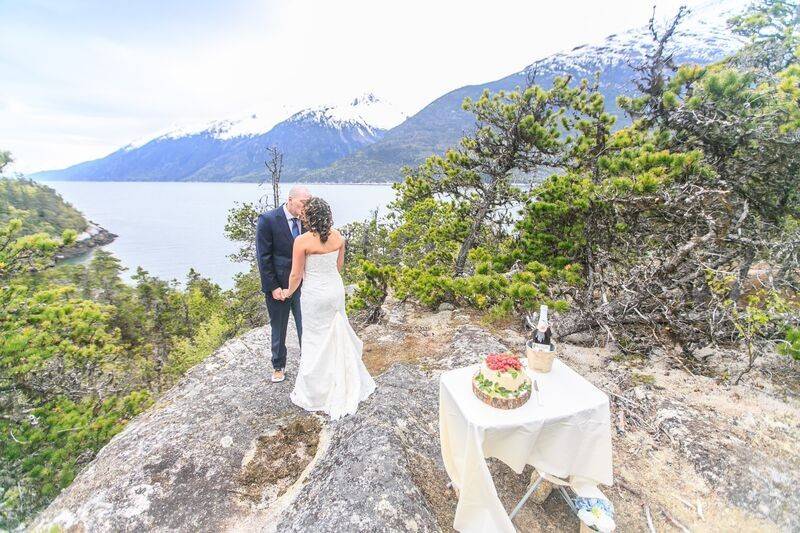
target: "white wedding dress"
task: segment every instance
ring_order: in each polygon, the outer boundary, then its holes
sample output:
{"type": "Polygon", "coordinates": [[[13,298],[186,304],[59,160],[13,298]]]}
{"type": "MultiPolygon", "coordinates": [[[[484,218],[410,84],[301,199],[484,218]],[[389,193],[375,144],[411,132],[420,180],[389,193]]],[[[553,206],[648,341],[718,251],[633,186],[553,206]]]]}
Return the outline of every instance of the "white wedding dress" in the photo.
{"type": "Polygon", "coordinates": [[[367,398],[375,389],[376,385],[362,361],[362,343],[348,322],[345,309],[345,294],[343,282],[337,268],[338,250],[323,254],[307,255],[300,299],[302,318],[302,331],[301,354],[298,373],[290,398],[295,404],[309,411],[323,411],[333,419],[355,413],[360,402],[367,398]]]}

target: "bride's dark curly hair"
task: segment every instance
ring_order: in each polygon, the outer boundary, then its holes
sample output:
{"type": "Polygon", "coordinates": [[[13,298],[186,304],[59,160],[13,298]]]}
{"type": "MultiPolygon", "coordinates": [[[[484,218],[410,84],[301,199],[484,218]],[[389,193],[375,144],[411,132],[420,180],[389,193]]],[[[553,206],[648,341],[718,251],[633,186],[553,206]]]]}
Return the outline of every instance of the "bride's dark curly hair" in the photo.
{"type": "Polygon", "coordinates": [[[319,235],[320,240],[325,243],[330,235],[333,224],[332,212],[330,206],[324,199],[317,197],[312,197],[305,202],[304,215],[309,230],[319,235]]]}

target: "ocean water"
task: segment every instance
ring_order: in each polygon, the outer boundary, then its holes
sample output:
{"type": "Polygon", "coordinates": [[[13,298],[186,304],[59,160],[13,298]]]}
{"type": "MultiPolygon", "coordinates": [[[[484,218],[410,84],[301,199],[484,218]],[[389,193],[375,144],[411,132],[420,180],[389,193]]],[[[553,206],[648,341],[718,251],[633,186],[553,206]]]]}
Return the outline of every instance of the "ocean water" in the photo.
{"type": "MultiPolygon", "coordinates": [[[[251,183],[118,182],[99,182],[49,181],[44,183],[53,188],[88,218],[118,236],[114,242],[104,248],[119,258],[128,269],[124,274],[128,280],[139,265],[151,274],[163,279],[183,281],[191,267],[225,288],[231,288],[235,273],[245,270],[245,266],[231,261],[227,256],[237,250],[238,244],[225,239],[224,232],[228,211],[239,202],[254,201],[266,194],[271,196],[271,186],[261,186],[251,183]]],[[[389,185],[339,184],[312,185],[308,185],[314,195],[323,197],[331,204],[336,226],[368,218],[371,211],[377,207],[382,214],[395,193],[389,185]]],[[[287,183],[280,187],[284,197],[293,184],[287,183]]],[[[86,261],[90,257],[84,256],[77,261],[86,261]]]]}

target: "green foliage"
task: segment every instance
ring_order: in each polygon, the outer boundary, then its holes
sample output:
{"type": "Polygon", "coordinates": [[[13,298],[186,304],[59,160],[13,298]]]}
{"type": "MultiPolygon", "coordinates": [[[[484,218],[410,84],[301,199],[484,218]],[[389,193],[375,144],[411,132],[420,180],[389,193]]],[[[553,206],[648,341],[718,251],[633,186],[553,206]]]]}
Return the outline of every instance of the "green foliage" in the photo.
{"type": "Polygon", "coordinates": [[[556,273],[538,263],[518,265],[514,273],[507,271],[521,255],[511,239],[516,210],[526,201],[527,194],[514,183],[544,166],[557,166],[572,152],[582,155],[587,167],[595,167],[603,148],[603,138],[615,121],[602,111],[602,99],[586,81],[571,87],[568,79],[556,79],[550,89],[533,86],[514,91],[491,94],[486,90],[478,100],[465,99],[463,107],[475,115],[478,125],[474,134],[462,139],[459,148],[449,150],[442,156],[432,156],[416,169],[409,169],[404,182],[394,185],[398,199],[390,206],[388,239],[392,264],[397,267],[391,280],[392,288],[400,298],[411,297],[432,308],[445,300],[505,314],[514,309],[527,309],[551,298],[546,295],[546,280],[556,273]],[[564,129],[575,128],[577,135],[564,136],[564,129]]]}
{"type": "Polygon", "coordinates": [[[800,24],[800,4],[795,0],[757,0],[744,12],[731,18],[729,22],[734,32],[748,39],[749,43],[742,51],[730,58],[729,62],[740,67],[763,69],[773,72],[783,69],[790,63],[797,60],[792,57],[800,43],[800,34],[796,31],[800,24]]]}
{"type": "Polygon", "coordinates": [[[71,389],[69,383],[64,383],[64,378],[74,373],[100,374],[105,360],[114,356],[118,350],[117,337],[107,329],[110,309],[106,306],[75,297],[75,289],[67,286],[32,291],[20,284],[14,284],[4,288],[0,294],[2,309],[0,317],[4,340],[0,350],[0,372],[22,390],[34,391],[44,400],[49,399],[40,392],[45,388],[49,393],[66,394],[80,396],[84,387],[93,385],[83,382],[79,388],[71,389]]]}
{"type": "Polygon", "coordinates": [[[785,123],[781,125],[781,131],[785,133],[792,132],[796,132],[800,127],[800,45],[794,52],[795,62],[779,73],[780,84],[778,88],[779,92],[780,106],[785,110],[786,116],[785,123]]]}
{"type": "Polygon", "coordinates": [[[637,92],[616,102],[632,118],[629,126],[616,130],[595,82],[556,79],[550,87],[532,86],[464,101],[464,109],[474,113],[478,128],[457,147],[427,159],[419,168],[407,170],[385,222],[357,227],[362,236],[382,236],[369,264],[352,263],[361,280],[360,290],[376,302],[385,296],[387,286],[398,298],[411,298],[432,308],[445,300],[481,310],[496,318],[516,317],[544,302],[560,310],[559,335],[597,328],[624,350],[644,354],[655,344],[677,344],[687,353],[707,344],[750,342],[763,346],[794,334],[798,321],[797,306],[780,307],[773,298],[755,302],[747,278],[756,260],[772,264],[769,292],[791,301],[798,285],[797,231],[790,228],[800,215],[800,153],[797,149],[800,93],[796,2],[772,0],[759,3],[732,23],[751,42],[738,54],[711,66],[675,65],[666,50],[685,10],[664,31],[652,30],[657,44],[638,69],[637,92]],[[713,296],[714,286],[706,271],[727,280],[727,297],[713,296]],[[528,177],[550,175],[527,192],[517,185],[528,177]]]}
{"type": "Polygon", "coordinates": [[[21,236],[23,222],[19,219],[12,219],[0,227],[0,280],[6,280],[23,272],[36,271],[51,263],[52,255],[61,245],[71,243],[75,235],[66,230],[61,241],[52,238],[43,233],[21,236]]]}
{"type": "Polygon", "coordinates": [[[13,162],[10,151],[0,150],[0,176],[2,176],[4,170],[7,165],[13,162]]]}
{"type": "Polygon", "coordinates": [[[363,222],[354,222],[341,227],[340,231],[347,243],[345,255],[345,263],[346,267],[343,273],[345,279],[351,280],[350,270],[349,266],[354,265],[358,266],[361,260],[377,261],[393,256],[393,247],[389,240],[389,231],[385,224],[380,223],[378,209],[372,211],[370,219],[363,222]]]}
{"type": "Polygon", "coordinates": [[[267,202],[266,198],[262,197],[257,203],[245,202],[229,210],[226,224],[224,229],[226,237],[232,241],[240,243],[241,245],[240,249],[229,257],[236,262],[255,264],[255,238],[257,218],[260,214],[266,210],[267,202]]]}
{"type": "Polygon", "coordinates": [[[565,106],[572,103],[594,109],[589,100],[598,98],[590,94],[586,84],[571,89],[568,79],[556,79],[549,91],[535,85],[521,90],[491,94],[486,90],[478,100],[465,99],[463,107],[475,115],[478,124],[475,133],[462,139],[459,148],[448,150],[444,156],[431,156],[418,169],[410,170],[404,182],[396,185],[397,199],[391,207],[398,224],[392,236],[398,245],[410,245],[419,259],[427,266],[432,262],[444,268],[451,268],[458,275],[465,272],[469,252],[483,242],[505,238],[515,205],[524,199],[523,191],[513,184],[514,180],[544,165],[555,165],[561,156],[563,148],[569,141],[562,136],[562,127],[570,121],[565,114],[565,106]]]}
{"type": "Polygon", "coordinates": [[[169,355],[169,359],[163,371],[175,380],[183,375],[187,370],[203,360],[212,353],[229,337],[230,329],[223,316],[213,314],[211,318],[201,323],[197,330],[191,338],[180,337],[175,340],[169,355]]]}
{"type": "Polygon", "coordinates": [[[149,391],[135,391],[123,396],[111,396],[106,399],[86,397],[76,401],[65,396],[57,396],[45,403],[32,409],[22,421],[14,422],[0,418],[0,440],[2,451],[2,465],[0,475],[5,489],[0,506],[0,523],[10,525],[18,522],[31,512],[46,504],[71,482],[82,467],[86,465],[102,446],[124,427],[129,420],[153,403],[149,391]]]}
{"type": "Polygon", "coordinates": [[[266,311],[264,295],[261,291],[260,279],[255,265],[252,265],[250,270],[236,275],[234,281],[234,287],[226,296],[226,309],[227,321],[230,325],[232,335],[237,334],[268,323],[268,318],[266,311]]]}
{"type": "Polygon", "coordinates": [[[534,191],[536,196],[528,200],[523,211],[523,216],[517,225],[519,232],[519,242],[512,252],[514,258],[525,262],[536,261],[569,271],[575,263],[581,268],[587,263],[586,251],[585,220],[596,207],[596,186],[589,177],[580,174],[568,173],[560,175],[553,175],[534,191]]]}
{"type": "MultiPolygon", "coordinates": [[[[70,221],[74,211],[48,189],[24,180],[1,180],[0,188],[9,204],[4,212],[22,216],[0,223],[0,346],[0,403],[3,413],[0,424],[0,529],[13,529],[57,495],[112,436],[192,366],[205,358],[234,333],[253,326],[251,301],[261,291],[248,285],[249,277],[242,275],[233,291],[227,292],[190,270],[184,288],[153,277],[138,268],[131,286],[120,279],[124,269],[118,259],[103,250],[96,250],[89,264],[55,264],[53,257],[59,248],[75,239],[75,229],[61,227],[71,224],[73,228],[85,227],[85,221],[70,221]],[[49,206],[40,215],[32,216],[37,205],[49,206]],[[52,232],[62,233],[61,238],[53,238],[52,232]]],[[[263,312],[263,296],[257,306],[263,312]]]]}
{"type": "Polygon", "coordinates": [[[380,266],[366,259],[360,259],[355,267],[350,267],[350,276],[356,285],[355,293],[347,300],[348,312],[353,313],[359,312],[367,323],[375,322],[379,318],[381,307],[388,294],[388,287],[395,274],[395,268],[391,266],[380,266]]]}
{"type": "Polygon", "coordinates": [[[0,225],[8,224],[12,219],[18,219],[23,222],[19,232],[21,236],[42,233],[49,235],[60,235],[66,230],[71,230],[78,234],[86,229],[87,223],[81,214],[76,209],[66,202],[51,188],[28,179],[21,178],[17,179],[0,178],[0,225]]]}
{"type": "Polygon", "coordinates": [[[799,305],[787,299],[777,291],[763,289],[751,292],[738,301],[732,300],[735,278],[731,276],[721,276],[713,272],[707,272],[709,283],[713,296],[722,300],[721,308],[733,325],[738,338],[742,341],[747,355],[747,364],[735,380],[736,385],[752,369],[755,361],[759,354],[773,345],[772,340],[777,339],[778,352],[797,358],[796,344],[798,340],[796,319],[799,305]]]}
{"type": "Polygon", "coordinates": [[[779,353],[789,356],[796,360],[800,360],[800,327],[788,326],[786,329],[784,342],[778,345],[778,349],[779,353]]]}

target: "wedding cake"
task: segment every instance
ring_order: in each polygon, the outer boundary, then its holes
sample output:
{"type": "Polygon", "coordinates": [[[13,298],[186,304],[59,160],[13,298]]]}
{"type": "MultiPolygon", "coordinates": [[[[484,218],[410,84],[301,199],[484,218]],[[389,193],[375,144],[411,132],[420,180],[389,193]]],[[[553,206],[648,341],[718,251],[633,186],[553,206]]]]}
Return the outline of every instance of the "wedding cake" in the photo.
{"type": "Polygon", "coordinates": [[[521,406],[529,399],[531,392],[531,381],[524,370],[519,358],[509,353],[501,354],[492,353],[488,355],[482,362],[478,371],[473,378],[472,387],[476,396],[484,402],[492,406],[504,409],[511,409],[521,406]]]}

